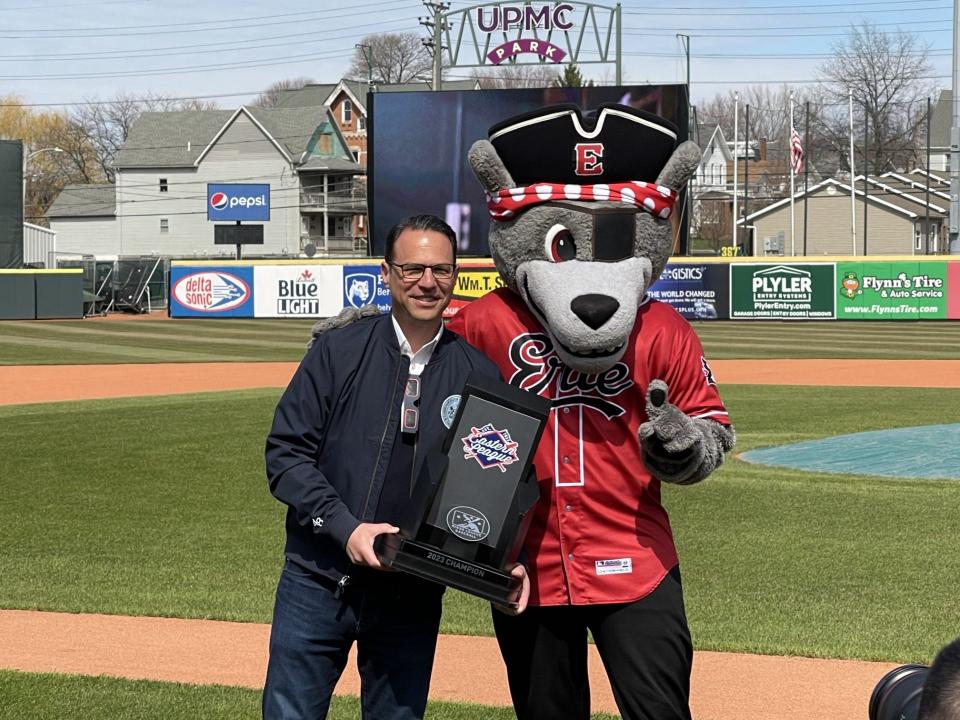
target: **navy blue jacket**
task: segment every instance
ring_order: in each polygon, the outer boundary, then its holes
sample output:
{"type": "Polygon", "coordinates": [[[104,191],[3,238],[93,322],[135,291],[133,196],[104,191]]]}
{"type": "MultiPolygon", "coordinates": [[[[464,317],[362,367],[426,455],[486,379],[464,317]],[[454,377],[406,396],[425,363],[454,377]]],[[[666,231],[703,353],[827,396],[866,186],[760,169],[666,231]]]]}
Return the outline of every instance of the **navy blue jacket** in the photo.
{"type": "MultiPolygon", "coordinates": [[[[266,446],[266,470],[271,493],[289,507],[286,518],[286,556],[300,565],[338,582],[351,568],[345,549],[346,541],[360,522],[373,522],[393,446],[398,436],[402,399],[410,362],[401,353],[390,315],[380,315],[320,335],[300,365],[279,402],[266,446]]],[[[420,420],[413,472],[415,478],[425,455],[447,431],[441,417],[441,407],[450,396],[460,394],[467,376],[474,370],[499,380],[497,366],[455,334],[445,329],[421,377],[420,420]]],[[[381,517],[390,517],[388,507],[381,517]]]]}

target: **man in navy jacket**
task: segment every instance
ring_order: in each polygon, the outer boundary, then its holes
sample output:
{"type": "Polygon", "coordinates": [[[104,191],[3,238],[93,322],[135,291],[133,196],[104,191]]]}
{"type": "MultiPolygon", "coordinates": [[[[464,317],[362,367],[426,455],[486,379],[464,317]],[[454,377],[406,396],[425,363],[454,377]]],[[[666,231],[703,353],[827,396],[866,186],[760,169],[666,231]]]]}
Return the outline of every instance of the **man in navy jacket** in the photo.
{"type": "Polygon", "coordinates": [[[377,535],[399,532],[393,521],[407,502],[426,453],[445,435],[467,376],[474,370],[499,379],[497,367],[463,340],[443,328],[441,315],[450,299],[456,279],[456,237],[451,227],[433,215],[406,217],[389,232],[380,274],[391,295],[391,314],[367,318],[319,336],[300,365],[278,404],[266,448],[266,466],[271,494],[287,505],[285,561],[277,591],[263,704],[263,717],[270,720],[318,719],[326,717],[333,689],[345,666],[352,642],[357,642],[363,716],[386,720],[420,719],[424,713],[440,618],[443,587],[402,573],[384,571],[372,547],[377,535]]]}

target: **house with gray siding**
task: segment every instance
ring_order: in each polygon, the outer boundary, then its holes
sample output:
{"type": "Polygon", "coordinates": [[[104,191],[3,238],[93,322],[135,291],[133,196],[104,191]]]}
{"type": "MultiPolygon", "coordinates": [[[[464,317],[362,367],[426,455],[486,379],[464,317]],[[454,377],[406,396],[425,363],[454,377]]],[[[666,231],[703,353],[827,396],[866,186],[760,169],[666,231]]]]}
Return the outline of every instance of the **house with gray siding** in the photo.
{"type": "Polygon", "coordinates": [[[741,221],[747,230],[747,254],[813,256],[836,255],[926,255],[947,252],[945,231],[949,205],[940,193],[932,193],[928,199],[924,188],[892,173],[877,177],[858,177],[854,183],[854,210],[851,218],[851,189],[849,183],[829,178],[794,196],[794,231],[792,237],[789,197],[771,204],[751,214],[741,221]],[[864,234],[864,207],[867,211],[866,240],[864,234]],[[804,240],[805,217],[808,224],[804,240]]]}
{"type": "Polygon", "coordinates": [[[365,212],[365,199],[354,192],[353,177],[362,171],[352,157],[343,136],[326,107],[241,108],[231,110],[159,112],[143,113],[131,129],[127,140],[115,159],[116,181],[114,186],[101,186],[95,203],[90,186],[76,187],[54,203],[49,216],[58,233],[58,249],[97,255],[159,255],[169,257],[202,257],[233,256],[234,247],[213,244],[214,223],[207,221],[207,184],[212,183],[267,184],[270,189],[270,219],[264,223],[264,245],[247,247],[245,253],[261,255],[366,254],[366,238],[353,236],[353,215],[365,212]],[[103,200],[113,191],[112,219],[110,203],[103,200]]]}
{"type": "Polygon", "coordinates": [[[65,186],[46,213],[50,227],[57,235],[57,256],[90,255],[106,256],[117,254],[116,189],[114,184],[73,184],[65,186]]]}

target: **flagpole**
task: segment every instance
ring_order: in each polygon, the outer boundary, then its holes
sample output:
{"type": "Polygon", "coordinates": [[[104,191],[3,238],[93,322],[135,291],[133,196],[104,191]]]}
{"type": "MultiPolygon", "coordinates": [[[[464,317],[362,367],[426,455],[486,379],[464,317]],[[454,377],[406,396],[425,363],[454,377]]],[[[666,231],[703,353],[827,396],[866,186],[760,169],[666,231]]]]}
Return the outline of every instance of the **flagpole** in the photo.
{"type": "Polygon", "coordinates": [[[738,137],[738,111],[739,93],[735,91],[734,96],[734,153],[733,176],[733,200],[732,245],[733,249],[737,247],[738,197],[737,199],[738,183],[738,151],[737,147],[738,137]]]}
{"type": "Polygon", "coordinates": [[[850,146],[850,178],[851,200],[851,223],[852,245],[852,254],[856,257],[856,232],[855,209],[855,173],[854,162],[853,115],[853,104],[852,89],[848,91],[849,103],[849,124],[850,146]]]}
{"type": "Polygon", "coordinates": [[[794,215],[795,197],[795,177],[793,157],[794,107],[794,96],[792,90],[790,94],[789,117],[788,154],[788,163],[790,167],[790,225],[791,247],[791,257],[795,256],[795,219],[794,215]]]}

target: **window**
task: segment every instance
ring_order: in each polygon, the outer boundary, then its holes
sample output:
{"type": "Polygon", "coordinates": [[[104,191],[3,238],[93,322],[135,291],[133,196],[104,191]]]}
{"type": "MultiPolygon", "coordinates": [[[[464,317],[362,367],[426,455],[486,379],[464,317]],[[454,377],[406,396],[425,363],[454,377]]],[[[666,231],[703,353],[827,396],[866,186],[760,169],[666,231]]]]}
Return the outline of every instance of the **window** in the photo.
{"type": "Polygon", "coordinates": [[[160,218],[160,233],[169,233],[169,222],[167,218],[160,218]]]}
{"type": "Polygon", "coordinates": [[[159,178],[159,192],[168,192],[168,183],[167,178],[159,178]]]}
{"type": "Polygon", "coordinates": [[[365,116],[361,114],[362,115],[358,115],[358,129],[362,131],[366,131],[366,121],[365,116]]]}
{"type": "Polygon", "coordinates": [[[359,163],[360,151],[360,150],[355,148],[351,148],[350,151],[352,155],[355,162],[359,163]]]}
{"type": "Polygon", "coordinates": [[[344,124],[348,124],[352,122],[352,103],[349,99],[345,99],[342,105],[342,121],[344,124]]]}

